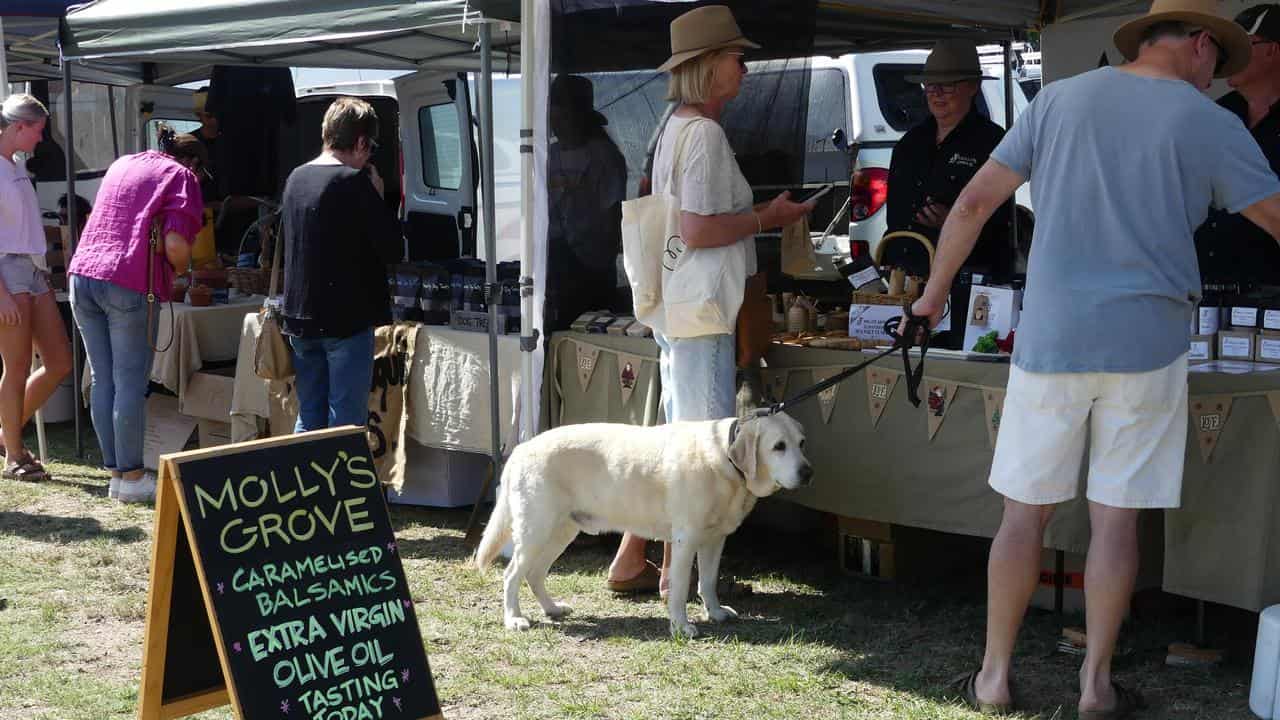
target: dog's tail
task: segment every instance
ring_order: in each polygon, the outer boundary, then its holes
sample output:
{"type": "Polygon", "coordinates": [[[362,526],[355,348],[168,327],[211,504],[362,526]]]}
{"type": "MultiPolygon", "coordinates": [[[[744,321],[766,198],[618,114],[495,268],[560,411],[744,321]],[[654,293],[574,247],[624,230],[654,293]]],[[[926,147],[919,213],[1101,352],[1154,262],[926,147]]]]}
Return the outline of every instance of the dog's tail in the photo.
{"type": "Polygon", "coordinates": [[[474,563],[477,569],[483,572],[494,560],[511,537],[511,517],[507,496],[508,482],[502,482],[495,506],[484,532],[482,539],[474,555],[474,563]]]}

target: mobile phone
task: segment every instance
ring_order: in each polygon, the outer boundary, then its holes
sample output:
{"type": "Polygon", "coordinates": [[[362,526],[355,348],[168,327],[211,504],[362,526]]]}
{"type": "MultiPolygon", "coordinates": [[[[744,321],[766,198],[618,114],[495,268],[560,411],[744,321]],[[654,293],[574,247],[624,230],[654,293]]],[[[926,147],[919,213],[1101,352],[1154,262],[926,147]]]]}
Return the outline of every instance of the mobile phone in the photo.
{"type": "Polygon", "coordinates": [[[805,188],[792,191],[791,196],[792,201],[798,203],[805,203],[819,199],[834,189],[834,184],[829,183],[817,188],[805,188]]]}

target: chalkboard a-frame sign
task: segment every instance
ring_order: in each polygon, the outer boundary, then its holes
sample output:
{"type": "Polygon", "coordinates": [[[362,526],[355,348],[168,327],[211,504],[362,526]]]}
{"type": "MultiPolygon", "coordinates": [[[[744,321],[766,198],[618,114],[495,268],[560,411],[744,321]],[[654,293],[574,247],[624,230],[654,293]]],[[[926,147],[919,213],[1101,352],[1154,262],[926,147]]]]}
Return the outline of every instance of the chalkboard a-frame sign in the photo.
{"type": "Polygon", "coordinates": [[[241,720],[434,720],[442,716],[386,506],[363,428],[349,427],[161,456],[139,706],[139,720],[169,720],[230,703],[241,720]]]}

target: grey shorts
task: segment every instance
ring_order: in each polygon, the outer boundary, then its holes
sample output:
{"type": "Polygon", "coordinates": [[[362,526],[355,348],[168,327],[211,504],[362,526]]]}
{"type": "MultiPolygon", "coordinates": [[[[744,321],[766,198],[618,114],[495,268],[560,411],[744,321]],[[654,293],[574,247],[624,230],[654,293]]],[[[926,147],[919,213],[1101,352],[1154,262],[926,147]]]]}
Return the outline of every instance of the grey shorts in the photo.
{"type": "Polygon", "coordinates": [[[31,256],[26,254],[0,254],[0,279],[9,293],[14,294],[26,293],[36,296],[47,293],[51,290],[47,273],[37,268],[31,256]]]}

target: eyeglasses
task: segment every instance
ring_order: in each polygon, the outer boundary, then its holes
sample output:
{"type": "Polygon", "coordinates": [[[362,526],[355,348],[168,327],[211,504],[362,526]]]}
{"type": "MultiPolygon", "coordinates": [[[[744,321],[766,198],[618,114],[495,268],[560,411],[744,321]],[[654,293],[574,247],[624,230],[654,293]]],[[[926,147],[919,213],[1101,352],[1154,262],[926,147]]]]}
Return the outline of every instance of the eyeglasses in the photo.
{"type": "Polygon", "coordinates": [[[954,82],[950,83],[927,83],[920,85],[926,95],[933,95],[948,96],[953,94],[957,91],[959,83],[954,82]]]}
{"type": "Polygon", "coordinates": [[[369,146],[369,151],[370,155],[375,154],[381,145],[375,140],[371,138],[367,138],[369,146]]]}
{"type": "Polygon", "coordinates": [[[740,68],[744,71],[746,71],[747,67],[745,59],[745,54],[741,52],[730,52],[726,55],[734,56],[736,57],[740,68]]]}
{"type": "Polygon", "coordinates": [[[1251,45],[1254,46],[1270,44],[1276,43],[1280,41],[1275,40],[1263,39],[1251,39],[1251,45]]]}

